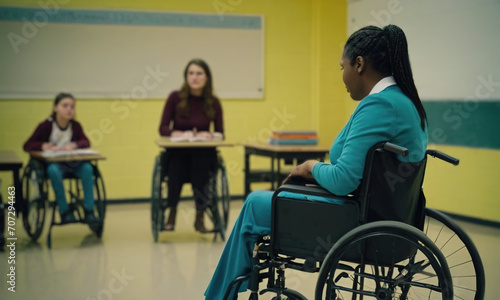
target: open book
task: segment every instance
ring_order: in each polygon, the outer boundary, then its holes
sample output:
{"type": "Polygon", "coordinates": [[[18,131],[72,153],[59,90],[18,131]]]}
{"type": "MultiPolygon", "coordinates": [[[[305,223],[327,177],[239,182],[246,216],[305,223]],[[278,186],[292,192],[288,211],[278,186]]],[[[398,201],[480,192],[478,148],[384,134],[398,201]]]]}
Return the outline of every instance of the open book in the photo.
{"type": "Polygon", "coordinates": [[[201,142],[218,141],[222,141],[224,136],[220,133],[216,132],[214,133],[213,133],[211,138],[207,138],[198,136],[184,137],[186,136],[178,137],[170,137],[170,141],[173,142],[201,142]]]}
{"type": "Polygon", "coordinates": [[[89,148],[84,148],[86,149],[65,150],[59,151],[43,151],[42,154],[43,157],[58,157],[62,156],[79,155],[97,155],[100,153],[96,151],[89,148]]]}

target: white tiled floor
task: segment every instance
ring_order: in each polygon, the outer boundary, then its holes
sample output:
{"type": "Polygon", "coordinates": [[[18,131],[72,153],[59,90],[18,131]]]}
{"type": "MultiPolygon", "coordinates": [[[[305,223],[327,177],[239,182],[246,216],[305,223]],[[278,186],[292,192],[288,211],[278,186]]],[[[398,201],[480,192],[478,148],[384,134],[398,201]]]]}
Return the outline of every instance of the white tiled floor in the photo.
{"type": "MultiPolygon", "coordinates": [[[[101,240],[95,237],[85,225],[76,224],[53,228],[52,247],[50,251],[46,246],[46,229],[37,243],[30,242],[22,227],[21,220],[17,220],[16,231],[18,239],[16,245],[16,292],[12,293],[7,290],[8,256],[6,252],[0,253],[0,299],[86,299],[203,299],[203,293],[210,279],[224,245],[219,239],[213,242],[213,235],[205,235],[194,232],[194,204],[189,200],[180,203],[176,232],[161,232],[158,243],[154,243],[151,232],[149,204],[109,205],[104,234],[101,240]]],[[[486,271],[487,283],[486,299],[497,299],[496,295],[500,294],[500,260],[497,247],[500,243],[500,229],[459,222],[461,226],[471,235],[482,256],[486,271]]],[[[299,290],[311,300],[317,275],[291,271],[287,271],[287,285],[291,288],[299,290]]],[[[242,201],[231,201],[230,223],[233,224],[242,206],[242,201]]],[[[271,299],[270,295],[261,299],[271,299]]]]}

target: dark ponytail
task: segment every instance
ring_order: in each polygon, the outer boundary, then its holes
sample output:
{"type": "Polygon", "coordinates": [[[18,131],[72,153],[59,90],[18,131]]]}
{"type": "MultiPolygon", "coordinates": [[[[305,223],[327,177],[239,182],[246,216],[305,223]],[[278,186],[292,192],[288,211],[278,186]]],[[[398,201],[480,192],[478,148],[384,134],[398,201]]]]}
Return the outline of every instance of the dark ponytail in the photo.
{"type": "Polygon", "coordinates": [[[404,33],[401,28],[395,25],[387,25],[383,29],[373,26],[369,26],[362,28],[351,35],[346,43],[344,51],[344,56],[349,58],[353,66],[357,56],[362,56],[378,72],[384,76],[393,76],[397,84],[403,92],[412,102],[418,111],[421,121],[421,127],[424,131],[427,119],[425,110],[420,99],[414,82],[409,59],[407,41],[404,33]]]}

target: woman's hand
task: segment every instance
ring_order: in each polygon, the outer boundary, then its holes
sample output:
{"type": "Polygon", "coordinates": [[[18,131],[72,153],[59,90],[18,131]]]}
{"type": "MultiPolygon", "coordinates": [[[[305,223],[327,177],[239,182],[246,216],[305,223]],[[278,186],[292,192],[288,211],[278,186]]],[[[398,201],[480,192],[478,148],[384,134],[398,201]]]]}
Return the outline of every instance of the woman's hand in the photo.
{"type": "Polygon", "coordinates": [[[313,178],[312,171],[314,165],[319,162],[315,160],[309,160],[293,168],[290,175],[293,176],[300,176],[300,177],[312,179],[313,178]]]}
{"type": "Polygon", "coordinates": [[[196,137],[204,139],[211,140],[212,138],[212,134],[210,132],[206,131],[201,131],[196,133],[196,137]]]}
{"type": "Polygon", "coordinates": [[[220,132],[213,132],[212,135],[212,139],[215,140],[222,140],[224,139],[224,135],[220,132]]]}
{"type": "Polygon", "coordinates": [[[172,131],[170,136],[172,137],[189,138],[193,137],[194,135],[193,131],[183,131],[175,130],[173,131],[172,131]]]}
{"type": "Polygon", "coordinates": [[[308,179],[314,179],[313,175],[312,174],[312,170],[314,166],[314,165],[319,162],[315,160],[309,160],[293,168],[290,174],[283,180],[282,185],[287,183],[294,177],[300,177],[308,179]]]}
{"type": "Polygon", "coordinates": [[[69,151],[77,149],[77,144],[73,142],[66,144],[59,147],[57,147],[53,150],[65,151],[69,151]]]}
{"type": "Polygon", "coordinates": [[[50,142],[45,142],[47,143],[43,143],[41,147],[42,151],[51,151],[56,149],[56,145],[54,143],[50,142]]]}

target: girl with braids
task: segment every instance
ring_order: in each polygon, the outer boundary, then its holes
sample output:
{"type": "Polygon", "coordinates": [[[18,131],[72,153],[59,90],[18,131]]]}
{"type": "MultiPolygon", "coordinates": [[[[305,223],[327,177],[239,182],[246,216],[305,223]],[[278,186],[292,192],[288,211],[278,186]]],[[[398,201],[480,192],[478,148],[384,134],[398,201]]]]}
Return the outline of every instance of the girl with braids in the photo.
{"type": "MultiPolygon", "coordinates": [[[[165,105],[159,130],[160,135],[188,139],[194,137],[210,140],[214,137],[223,138],[223,123],[221,103],[212,93],[212,76],[208,66],[202,59],[193,59],[187,65],[184,72],[184,83],[180,91],[175,91],[170,94],[165,105]],[[215,132],[213,134],[209,132],[211,122],[213,123],[215,132]]],[[[215,148],[173,148],[168,150],[167,160],[165,168],[168,179],[168,197],[169,217],[163,228],[168,231],[174,230],[178,203],[182,187],[185,182],[191,182],[197,211],[194,225],[196,230],[203,233],[208,232],[204,225],[204,211],[208,203],[208,185],[211,173],[215,170],[217,159],[215,148]]]]}
{"type": "MultiPolygon", "coordinates": [[[[306,178],[314,178],[320,186],[339,196],[346,195],[356,190],[361,181],[367,152],[376,142],[387,141],[408,148],[411,154],[406,161],[419,161],[424,158],[427,142],[426,115],[414,84],[409,61],[406,38],[402,30],[398,26],[390,25],[382,29],[374,26],[365,27],[352,34],[346,42],[340,64],[343,71],[343,80],[352,99],[360,102],[346,125],[336,138],[330,151],[330,164],[309,160],[295,167],[284,183],[292,176],[298,176],[306,178]]],[[[212,280],[205,293],[206,299],[213,300],[221,299],[232,280],[249,272],[252,266],[252,254],[253,246],[259,236],[270,234],[271,222],[271,202],[273,191],[255,191],[248,196],[227,242],[212,280]]],[[[245,291],[247,287],[244,283],[238,292],[245,291]]],[[[306,199],[300,195],[294,195],[298,198],[306,199]]]]}

